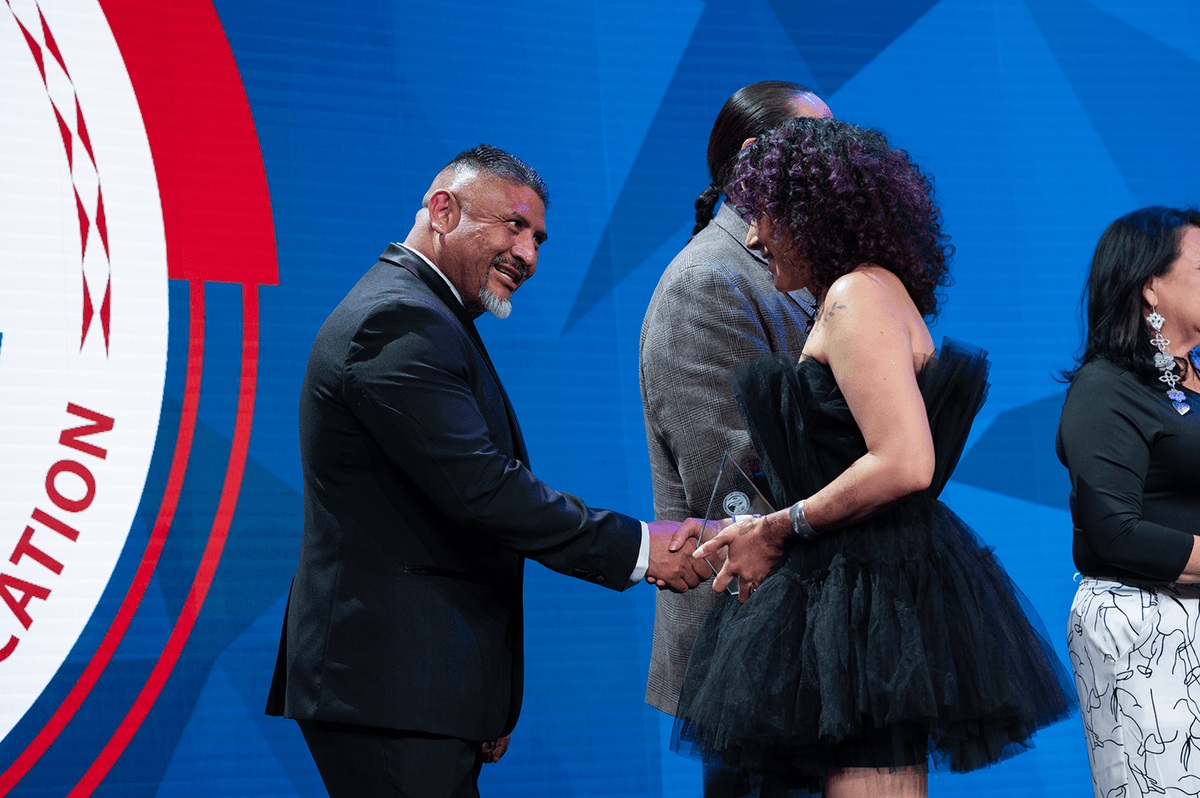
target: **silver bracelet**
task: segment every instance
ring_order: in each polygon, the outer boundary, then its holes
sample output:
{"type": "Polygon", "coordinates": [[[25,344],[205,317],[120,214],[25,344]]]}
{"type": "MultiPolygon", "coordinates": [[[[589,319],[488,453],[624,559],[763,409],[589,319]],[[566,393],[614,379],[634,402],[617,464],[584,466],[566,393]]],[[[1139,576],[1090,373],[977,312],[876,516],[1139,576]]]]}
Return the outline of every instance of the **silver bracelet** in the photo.
{"type": "Polygon", "coordinates": [[[790,521],[794,532],[801,539],[805,541],[812,541],[819,537],[819,533],[810,526],[805,517],[803,507],[805,500],[800,500],[790,507],[789,514],[790,521]]]}

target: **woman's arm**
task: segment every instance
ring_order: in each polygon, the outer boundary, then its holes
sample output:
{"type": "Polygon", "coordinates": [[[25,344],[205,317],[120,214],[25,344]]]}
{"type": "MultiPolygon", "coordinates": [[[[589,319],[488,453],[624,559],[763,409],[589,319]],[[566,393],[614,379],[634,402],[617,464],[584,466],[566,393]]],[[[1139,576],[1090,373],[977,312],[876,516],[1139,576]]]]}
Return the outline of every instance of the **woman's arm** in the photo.
{"type": "Polygon", "coordinates": [[[1197,538],[1193,535],[1191,551],[1187,563],[1182,572],[1175,581],[1183,583],[1200,583],[1200,545],[1197,545],[1197,538]]]}
{"type": "MultiPolygon", "coordinates": [[[[830,290],[806,354],[829,365],[866,443],[867,451],[832,482],[804,502],[804,518],[817,533],[854,524],[929,486],[934,472],[934,449],[924,402],[916,380],[914,358],[932,350],[932,340],[897,277],[882,269],[867,266],[839,279],[830,290]]],[[[735,576],[754,587],[767,576],[795,535],[786,509],[730,527],[697,551],[701,557],[729,545],[727,562],[713,588],[720,590],[735,576]]]]}
{"type": "Polygon", "coordinates": [[[932,342],[898,279],[882,269],[872,268],[845,275],[830,290],[826,299],[817,349],[812,355],[830,367],[865,442],[867,453],[804,504],[805,518],[816,531],[845,527],[882,511],[904,497],[928,487],[934,472],[934,449],[924,401],[916,381],[913,351],[932,352],[932,342]],[[914,321],[923,340],[914,343],[914,321]]]}

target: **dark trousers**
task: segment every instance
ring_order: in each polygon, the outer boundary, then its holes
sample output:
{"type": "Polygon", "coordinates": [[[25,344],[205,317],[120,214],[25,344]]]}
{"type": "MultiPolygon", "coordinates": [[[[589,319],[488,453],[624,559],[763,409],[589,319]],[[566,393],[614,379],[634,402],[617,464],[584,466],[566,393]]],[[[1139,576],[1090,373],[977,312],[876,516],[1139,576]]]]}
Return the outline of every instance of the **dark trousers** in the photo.
{"type": "Polygon", "coordinates": [[[477,780],[483,762],[480,743],[449,737],[313,720],[297,720],[299,726],[331,798],[371,798],[375,796],[387,796],[391,798],[479,798],[477,780]]]}

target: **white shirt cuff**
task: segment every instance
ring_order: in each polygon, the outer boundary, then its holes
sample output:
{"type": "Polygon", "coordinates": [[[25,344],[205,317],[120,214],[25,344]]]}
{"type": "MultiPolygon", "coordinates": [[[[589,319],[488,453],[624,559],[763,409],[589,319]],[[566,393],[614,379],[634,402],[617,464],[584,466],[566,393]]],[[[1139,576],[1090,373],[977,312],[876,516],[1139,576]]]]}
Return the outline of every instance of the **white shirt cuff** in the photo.
{"type": "Polygon", "coordinates": [[[648,569],[649,561],[649,528],[647,523],[641,521],[642,537],[637,562],[635,567],[630,577],[627,587],[631,587],[636,584],[642,581],[648,569]]]}

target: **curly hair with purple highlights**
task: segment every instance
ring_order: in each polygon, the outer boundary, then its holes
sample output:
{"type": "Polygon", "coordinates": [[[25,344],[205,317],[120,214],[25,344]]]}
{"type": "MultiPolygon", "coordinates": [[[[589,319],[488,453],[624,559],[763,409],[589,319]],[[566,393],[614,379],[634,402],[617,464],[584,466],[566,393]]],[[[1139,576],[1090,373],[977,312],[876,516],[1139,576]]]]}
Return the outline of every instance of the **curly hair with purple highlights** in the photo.
{"type": "Polygon", "coordinates": [[[941,213],[933,199],[932,181],[902,150],[891,148],[883,132],[859,127],[828,118],[796,118],[767,133],[741,153],[727,194],[744,218],[751,223],[764,214],[789,234],[793,251],[788,256],[800,258],[812,268],[809,289],[819,299],[837,279],[861,265],[872,264],[889,270],[899,277],[920,313],[928,319],[936,316],[941,297],[937,290],[950,284],[948,261],[954,250],[941,230],[941,213]]]}

